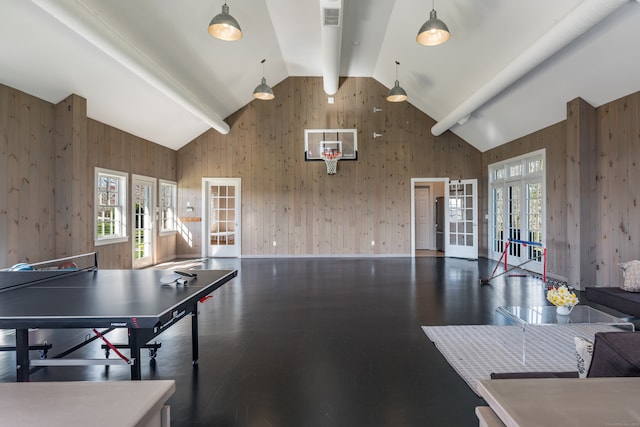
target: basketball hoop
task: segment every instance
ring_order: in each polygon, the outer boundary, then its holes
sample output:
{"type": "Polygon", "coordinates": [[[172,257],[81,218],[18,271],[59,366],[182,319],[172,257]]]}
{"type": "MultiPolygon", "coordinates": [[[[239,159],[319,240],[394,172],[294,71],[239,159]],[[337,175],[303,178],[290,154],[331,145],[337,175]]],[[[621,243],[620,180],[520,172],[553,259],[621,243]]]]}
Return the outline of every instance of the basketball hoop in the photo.
{"type": "Polygon", "coordinates": [[[339,151],[331,150],[326,150],[321,153],[321,158],[325,161],[328,175],[332,175],[336,174],[337,166],[338,161],[341,159],[341,154],[339,151]]]}

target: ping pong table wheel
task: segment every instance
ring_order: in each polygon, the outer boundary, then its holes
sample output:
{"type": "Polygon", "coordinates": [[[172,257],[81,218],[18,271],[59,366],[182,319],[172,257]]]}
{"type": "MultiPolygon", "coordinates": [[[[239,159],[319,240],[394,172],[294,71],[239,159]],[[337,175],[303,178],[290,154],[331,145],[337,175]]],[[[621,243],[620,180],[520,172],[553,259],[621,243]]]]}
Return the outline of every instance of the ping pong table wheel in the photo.
{"type": "Polygon", "coordinates": [[[162,344],[157,342],[158,341],[153,341],[155,342],[147,344],[142,348],[147,348],[149,353],[148,354],[152,361],[156,358],[158,351],[159,348],[161,348],[162,344]]]}
{"type": "Polygon", "coordinates": [[[46,341],[44,341],[43,346],[44,346],[43,348],[39,350],[39,356],[41,360],[43,360],[47,358],[48,354],[48,350],[49,346],[48,346],[46,341]]]}

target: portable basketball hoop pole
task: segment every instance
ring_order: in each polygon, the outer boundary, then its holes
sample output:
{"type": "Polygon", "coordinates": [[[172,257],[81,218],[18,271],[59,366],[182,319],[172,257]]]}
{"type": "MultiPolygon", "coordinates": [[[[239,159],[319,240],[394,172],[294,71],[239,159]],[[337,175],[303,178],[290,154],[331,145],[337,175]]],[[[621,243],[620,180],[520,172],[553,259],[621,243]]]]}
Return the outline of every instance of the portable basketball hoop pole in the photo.
{"type": "Polygon", "coordinates": [[[511,243],[521,244],[526,247],[528,245],[542,248],[543,256],[543,283],[546,284],[547,251],[547,248],[543,247],[541,243],[521,240],[509,239],[506,244],[504,249],[489,278],[485,279],[480,279],[480,284],[482,285],[489,284],[491,280],[519,268],[534,260],[530,259],[518,265],[511,268],[508,267],[508,250],[511,243]],[[504,271],[496,275],[495,274],[503,259],[504,259],[504,271]]]}

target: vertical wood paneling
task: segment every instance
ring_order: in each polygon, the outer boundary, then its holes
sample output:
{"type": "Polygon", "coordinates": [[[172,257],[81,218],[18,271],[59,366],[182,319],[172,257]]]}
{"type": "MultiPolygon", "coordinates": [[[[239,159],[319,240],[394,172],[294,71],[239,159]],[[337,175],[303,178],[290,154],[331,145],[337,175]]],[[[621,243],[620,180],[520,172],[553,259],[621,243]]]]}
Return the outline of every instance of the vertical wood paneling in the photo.
{"type": "MultiPolygon", "coordinates": [[[[483,153],[483,179],[486,183],[486,165],[543,148],[547,149],[547,246],[549,251],[548,271],[566,277],[570,274],[569,261],[574,249],[581,252],[579,269],[582,286],[618,286],[622,281],[622,276],[618,263],[640,258],[640,211],[639,205],[640,195],[638,162],[640,157],[640,91],[598,107],[594,118],[588,117],[594,114],[582,105],[578,114],[596,122],[595,148],[591,148],[588,141],[585,145],[582,138],[566,135],[577,130],[567,131],[567,122],[563,122],[483,153]],[[578,248],[569,246],[569,241],[576,238],[574,215],[568,211],[569,204],[580,203],[583,210],[580,217],[580,242],[578,248]],[[584,160],[568,178],[566,170],[567,162],[573,162],[569,156],[577,154],[584,160]],[[578,200],[575,196],[576,180],[580,181],[580,193],[585,200],[578,200]],[[572,139],[574,146],[567,152],[567,140],[572,139]]],[[[486,189],[483,194],[486,206],[486,189]]],[[[482,245],[486,245],[486,234],[482,245]]]]}
{"type": "MultiPolygon", "coordinates": [[[[200,191],[202,177],[241,177],[243,181],[243,255],[281,255],[410,254],[410,181],[411,177],[450,176],[470,178],[479,177],[481,169],[480,153],[451,133],[446,133],[434,145],[428,129],[434,122],[409,104],[392,105],[383,100],[387,89],[372,79],[358,78],[343,78],[334,104],[328,104],[320,78],[289,78],[275,87],[276,100],[272,102],[253,101],[228,118],[232,130],[226,136],[209,131],[178,151],[178,163],[181,191],[195,193],[200,191]],[[337,175],[328,176],[323,162],[304,162],[304,129],[358,128],[358,161],[339,161],[337,175]],[[191,167],[193,148],[199,144],[208,144],[207,155],[200,158],[205,174],[191,167]],[[384,133],[384,137],[373,140],[373,131],[384,133]],[[384,108],[382,112],[373,113],[373,106],[384,108]]],[[[178,239],[179,254],[186,250],[198,254],[178,239]]],[[[201,242],[200,230],[195,230],[195,241],[201,242]]]]}
{"type": "Polygon", "coordinates": [[[9,180],[8,166],[10,147],[10,120],[9,103],[11,96],[11,89],[5,86],[0,84],[0,187],[3,197],[0,197],[0,236],[5,237],[0,239],[0,265],[7,266],[12,262],[8,255],[10,243],[9,236],[9,202],[8,204],[9,180]]]}
{"type": "MultiPolygon", "coordinates": [[[[210,146],[207,133],[186,148],[184,153],[183,162],[177,165],[178,201],[178,217],[203,217],[206,213],[207,200],[201,201],[202,182],[202,178],[209,175],[206,162],[202,161],[202,158],[207,157],[206,147],[210,146]],[[194,212],[187,212],[186,207],[188,201],[194,208],[194,212]]],[[[194,233],[201,234],[201,224],[196,222],[187,222],[185,223],[180,223],[180,230],[176,242],[176,253],[178,256],[189,255],[195,255],[200,256],[201,252],[200,242],[196,242],[192,237],[194,233]]]]}
{"type": "Polygon", "coordinates": [[[581,196],[580,207],[581,224],[580,271],[580,288],[583,289],[587,286],[595,286],[597,259],[596,258],[597,236],[597,211],[598,199],[595,192],[596,188],[596,173],[597,151],[596,145],[597,135],[597,122],[596,109],[585,101],[580,103],[580,126],[581,130],[580,141],[581,164],[580,169],[580,192],[581,196]]]}
{"type": "MultiPolygon", "coordinates": [[[[630,188],[634,187],[636,183],[640,183],[640,97],[629,97],[627,103],[627,110],[625,114],[628,118],[629,134],[629,153],[627,157],[627,165],[628,175],[627,180],[630,188]]],[[[626,200],[628,208],[626,216],[627,220],[625,228],[627,229],[627,243],[629,246],[629,254],[636,254],[640,259],[640,194],[636,192],[626,200]]],[[[621,258],[630,255],[621,254],[621,258]]]]}
{"type": "Polygon", "coordinates": [[[55,200],[56,194],[50,187],[52,182],[55,182],[55,148],[53,143],[55,135],[54,122],[55,124],[55,110],[53,106],[48,104],[43,104],[40,109],[41,113],[40,122],[39,145],[38,149],[40,156],[38,169],[34,172],[40,182],[40,187],[39,192],[41,205],[39,223],[39,230],[41,238],[43,253],[49,254],[55,252],[55,200]],[[46,203],[41,202],[46,199],[46,203]]]}
{"type": "Polygon", "coordinates": [[[55,106],[56,115],[55,148],[56,157],[55,161],[56,215],[56,257],[62,257],[89,252],[93,247],[93,235],[90,230],[90,225],[93,212],[88,216],[88,207],[93,205],[92,192],[93,174],[89,169],[87,159],[87,151],[88,147],[87,138],[88,133],[86,111],[86,100],[76,95],[71,95],[55,106]]]}
{"type": "Polygon", "coordinates": [[[640,214],[638,203],[640,196],[638,164],[640,153],[640,112],[638,107],[640,92],[600,106],[597,110],[598,122],[598,133],[597,180],[596,193],[599,204],[596,205],[599,223],[597,223],[598,237],[596,256],[597,262],[597,286],[619,286],[623,279],[618,264],[633,259],[640,259],[640,228],[638,221],[640,214]]]}
{"type": "Polygon", "coordinates": [[[51,104],[6,86],[0,85],[0,149],[1,153],[0,166],[0,189],[4,194],[0,201],[0,266],[7,267],[18,262],[34,262],[53,257],[55,252],[53,231],[55,219],[54,198],[54,185],[52,177],[54,152],[52,131],[54,122],[51,104]]]}
{"type": "Polygon", "coordinates": [[[22,261],[26,260],[25,255],[31,257],[31,254],[23,254],[20,246],[21,240],[20,231],[20,188],[19,183],[20,179],[19,160],[20,149],[21,145],[26,144],[20,132],[20,121],[27,119],[21,117],[20,103],[21,93],[13,91],[9,94],[9,103],[8,108],[9,116],[7,120],[9,140],[7,163],[8,182],[7,189],[7,203],[8,207],[7,224],[7,256],[9,260],[22,261]]]}
{"type": "MultiPolygon", "coordinates": [[[[488,179],[487,172],[488,165],[532,152],[544,148],[546,149],[546,207],[546,242],[548,251],[547,268],[549,273],[567,277],[567,217],[566,210],[567,202],[566,145],[567,136],[566,121],[564,121],[523,137],[509,143],[483,153],[482,180],[486,183],[488,179]]],[[[484,230],[482,234],[484,238],[479,243],[482,253],[487,254],[487,221],[483,218],[481,222],[484,230]]],[[[479,211],[487,211],[488,189],[485,185],[482,195],[482,207],[479,211]]]]}
{"type": "MultiPolygon", "coordinates": [[[[70,239],[78,239],[78,248],[93,244],[93,166],[97,166],[174,180],[179,182],[179,216],[185,216],[186,200],[196,207],[192,216],[205,216],[206,206],[200,203],[202,176],[240,176],[243,180],[243,254],[265,255],[270,253],[300,255],[409,253],[409,181],[411,177],[480,178],[481,212],[486,213],[486,165],[542,148],[547,148],[547,233],[549,253],[549,271],[566,276],[568,232],[567,195],[567,122],[562,122],[481,154],[449,132],[436,138],[428,131],[434,122],[407,103],[397,105],[384,102],[386,89],[371,79],[344,79],[333,106],[327,105],[320,78],[289,78],[276,87],[277,103],[250,103],[228,119],[233,128],[226,137],[209,130],[177,153],[87,118],[86,114],[67,111],[0,84],[0,169],[0,188],[7,195],[0,200],[0,230],[2,249],[0,262],[7,266],[19,261],[36,261],[54,257],[59,245],[67,252],[70,239]],[[304,128],[357,127],[359,139],[359,161],[339,163],[337,176],[328,177],[323,163],[302,161],[304,128]],[[74,140],[85,143],[72,147],[76,157],[66,152],[74,140]],[[385,137],[372,140],[373,131],[383,133],[385,137]],[[383,112],[373,113],[373,107],[383,108],[383,112]],[[279,241],[275,250],[271,245],[272,239],[279,241]],[[59,172],[67,169],[73,173],[68,176],[59,172]]],[[[594,200],[588,221],[594,231],[597,285],[617,286],[622,279],[618,262],[640,258],[639,186],[640,128],[639,94],[633,94],[597,108],[597,154],[594,172],[581,166],[580,175],[593,174],[594,200]]],[[[159,242],[159,257],[164,260],[180,255],[201,254],[200,223],[184,223],[183,235],[163,237],[159,242]]],[[[103,267],[125,268],[131,265],[131,244],[99,247],[103,267]]],[[[486,251],[486,223],[481,220],[481,253],[486,251]]],[[[86,101],[74,96],[60,103],[66,108],[86,101]]]]}
{"type": "MultiPolygon", "coordinates": [[[[17,169],[14,184],[17,190],[18,198],[18,219],[15,232],[19,234],[21,229],[30,229],[33,225],[31,221],[30,199],[29,195],[31,188],[31,184],[28,177],[29,165],[29,157],[32,143],[30,131],[31,112],[29,102],[29,96],[21,93],[17,100],[16,106],[17,112],[20,118],[18,122],[18,130],[20,138],[23,142],[16,151],[16,163],[17,169]]],[[[24,242],[25,246],[24,250],[29,254],[33,253],[32,243],[24,242]]]]}
{"type": "Polygon", "coordinates": [[[593,283],[595,276],[594,262],[590,262],[590,256],[595,238],[590,212],[593,208],[593,189],[591,184],[594,179],[595,145],[596,132],[595,127],[595,109],[579,97],[567,103],[567,149],[566,172],[567,226],[567,272],[568,284],[579,289],[593,283]]]}
{"type": "MultiPolygon", "coordinates": [[[[87,141],[85,150],[79,158],[84,158],[83,163],[84,173],[89,177],[84,188],[87,193],[86,200],[92,200],[83,206],[81,217],[86,218],[93,218],[94,176],[95,167],[104,168],[132,174],[137,174],[162,179],[177,181],[176,168],[176,151],[169,149],[94,120],[87,119],[87,141]]],[[[131,236],[129,242],[99,246],[94,249],[93,242],[93,221],[87,221],[87,224],[75,224],[83,227],[88,231],[83,243],[93,250],[97,250],[100,254],[101,268],[132,268],[132,247],[131,236]]],[[[174,258],[176,254],[176,235],[157,236],[156,255],[158,262],[169,260],[174,258]]],[[[130,218],[127,218],[130,237],[131,231],[130,218]]],[[[128,203],[131,199],[129,190],[128,203]]],[[[158,202],[156,193],[156,207],[158,202]]]]}

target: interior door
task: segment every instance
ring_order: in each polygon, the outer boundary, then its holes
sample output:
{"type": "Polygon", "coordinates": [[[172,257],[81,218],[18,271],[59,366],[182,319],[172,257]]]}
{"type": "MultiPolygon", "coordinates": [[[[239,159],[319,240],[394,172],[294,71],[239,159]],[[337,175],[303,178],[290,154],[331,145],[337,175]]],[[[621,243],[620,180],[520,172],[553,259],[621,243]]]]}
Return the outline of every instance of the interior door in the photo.
{"type": "Polygon", "coordinates": [[[210,178],[205,180],[204,185],[205,200],[207,201],[207,217],[204,223],[205,231],[203,235],[207,240],[205,255],[211,257],[239,257],[241,253],[241,178],[210,178]]]}
{"type": "Polygon", "coordinates": [[[477,179],[464,180],[450,181],[448,187],[448,224],[447,237],[445,240],[445,250],[446,256],[473,259],[478,259],[477,186],[477,179]]]}
{"type": "Polygon", "coordinates": [[[132,240],[133,268],[143,268],[154,264],[155,256],[155,232],[154,197],[156,189],[156,179],[138,175],[132,175],[132,240]]]}
{"type": "Polygon", "coordinates": [[[415,192],[415,245],[416,249],[428,249],[432,250],[435,249],[434,238],[434,231],[433,212],[431,200],[431,187],[427,186],[422,187],[416,187],[415,192]]]}

